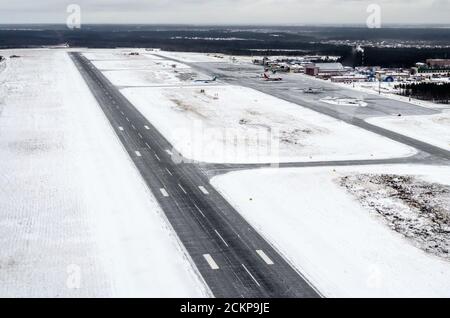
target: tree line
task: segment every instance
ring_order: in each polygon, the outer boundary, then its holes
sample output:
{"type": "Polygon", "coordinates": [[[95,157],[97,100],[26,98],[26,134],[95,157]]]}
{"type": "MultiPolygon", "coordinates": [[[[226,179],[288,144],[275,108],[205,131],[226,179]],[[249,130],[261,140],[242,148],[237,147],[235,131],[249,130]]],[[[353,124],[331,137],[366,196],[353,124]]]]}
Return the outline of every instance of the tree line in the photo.
{"type": "Polygon", "coordinates": [[[411,84],[400,84],[395,86],[395,88],[400,90],[400,95],[412,97],[418,99],[432,101],[434,102],[448,104],[450,100],[450,83],[413,83],[411,84]]]}

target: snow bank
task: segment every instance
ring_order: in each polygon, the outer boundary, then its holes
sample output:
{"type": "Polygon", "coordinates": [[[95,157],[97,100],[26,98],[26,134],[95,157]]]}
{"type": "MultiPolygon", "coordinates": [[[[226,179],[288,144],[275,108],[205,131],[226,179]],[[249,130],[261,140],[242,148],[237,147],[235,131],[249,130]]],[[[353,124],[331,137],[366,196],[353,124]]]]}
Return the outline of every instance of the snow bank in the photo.
{"type": "Polygon", "coordinates": [[[398,166],[349,167],[341,168],[268,169],[232,173],[214,178],[212,182],[251,224],[258,230],[308,278],[325,296],[336,297],[450,297],[450,262],[429,254],[414,246],[411,242],[389,228],[382,217],[363,208],[361,204],[336,181],[341,177],[358,173],[390,173],[416,176],[426,181],[449,185],[450,173],[447,167],[403,165],[398,166]]]}
{"type": "Polygon", "coordinates": [[[415,150],[332,118],[248,88],[228,85],[206,85],[191,87],[126,88],[121,91],[158,129],[185,157],[199,161],[212,162],[247,163],[335,160],[400,157],[414,154],[415,150]]]}
{"type": "MultiPolygon", "coordinates": [[[[190,297],[201,297],[207,295],[206,288],[192,266],[154,198],[150,193],[68,55],[63,50],[22,50],[13,52],[23,57],[8,61],[9,67],[1,74],[0,111],[0,246],[0,296],[5,297],[190,297]]],[[[14,53],[10,51],[4,51],[6,56],[14,53]]]]}
{"type": "Polygon", "coordinates": [[[365,120],[370,123],[381,127],[410,137],[433,145],[450,151],[450,110],[443,110],[443,112],[439,114],[423,116],[404,116],[400,117],[396,116],[392,117],[378,117],[365,120]]]}

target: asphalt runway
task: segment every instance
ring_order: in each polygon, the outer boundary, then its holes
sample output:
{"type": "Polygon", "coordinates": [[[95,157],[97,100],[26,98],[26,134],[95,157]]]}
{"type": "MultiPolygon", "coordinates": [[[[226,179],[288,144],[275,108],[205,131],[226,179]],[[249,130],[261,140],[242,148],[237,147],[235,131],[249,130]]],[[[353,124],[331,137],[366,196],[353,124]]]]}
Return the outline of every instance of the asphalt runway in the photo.
{"type": "Polygon", "coordinates": [[[173,161],[174,156],[181,157],[167,140],[151,124],[119,91],[91,62],[78,53],[70,53],[71,58],[82,75],[115,131],[120,140],[162,208],[166,216],[196,267],[214,295],[218,297],[304,297],[313,298],[321,296],[302,275],[296,270],[263,238],[251,227],[229,203],[210,185],[208,177],[201,164],[173,161]]]}

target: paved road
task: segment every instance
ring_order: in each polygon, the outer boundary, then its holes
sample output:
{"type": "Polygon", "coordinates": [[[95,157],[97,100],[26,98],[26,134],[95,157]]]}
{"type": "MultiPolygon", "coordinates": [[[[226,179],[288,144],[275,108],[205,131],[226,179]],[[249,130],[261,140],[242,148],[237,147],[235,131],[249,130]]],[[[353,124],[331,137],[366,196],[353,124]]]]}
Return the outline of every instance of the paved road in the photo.
{"type": "Polygon", "coordinates": [[[318,292],[257,233],[209,183],[209,179],[198,165],[191,163],[176,163],[172,160],[174,151],[172,146],[103,75],[92,63],[78,53],[70,53],[72,59],[87,83],[121,141],[157,200],[200,273],[216,297],[319,297],[318,292]]]}
{"type": "Polygon", "coordinates": [[[313,110],[322,114],[335,118],[414,148],[442,160],[450,161],[450,151],[435,146],[401,134],[367,123],[366,118],[375,116],[398,115],[424,115],[437,113],[437,111],[376,95],[356,92],[352,90],[338,87],[332,84],[303,76],[297,75],[285,75],[285,82],[265,82],[256,77],[262,72],[261,67],[236,65],[228,63],[188,63],[173,58],[169,58],[162,55],[154,54],[156,56],[188,65],[194,69],[210,76],[216,76],[225,82],[255,89],[262,92],[313,110]],[[319,100],[329,95],[331,89],[341,97],[360,98],[368,103],[368,107],[353,107],[330,105],[319,100]],[[306,94],[302,90],[310,87],[319,88],[324,88],[324,92],[319,94],[306,94]]]}

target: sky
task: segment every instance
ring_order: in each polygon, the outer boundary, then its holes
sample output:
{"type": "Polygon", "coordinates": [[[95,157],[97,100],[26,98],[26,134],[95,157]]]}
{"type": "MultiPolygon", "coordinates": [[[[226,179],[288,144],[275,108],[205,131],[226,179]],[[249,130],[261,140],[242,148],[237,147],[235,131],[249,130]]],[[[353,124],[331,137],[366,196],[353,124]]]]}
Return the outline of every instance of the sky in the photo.
{"type": "Polygon", "coordinates": [[[21,23],[65,23],[69,15],[66,8],[70,4],[78,4],[81,9],[81,23],[91,23],[182,24],[321,24],[365,24],[368,17],[367,9],[370,4],[378,4],[381,9],[381,22],[387,24],[450,24],[450,0],[297,0],[68,0],[0,0],[0,24],[21,23]]]}

